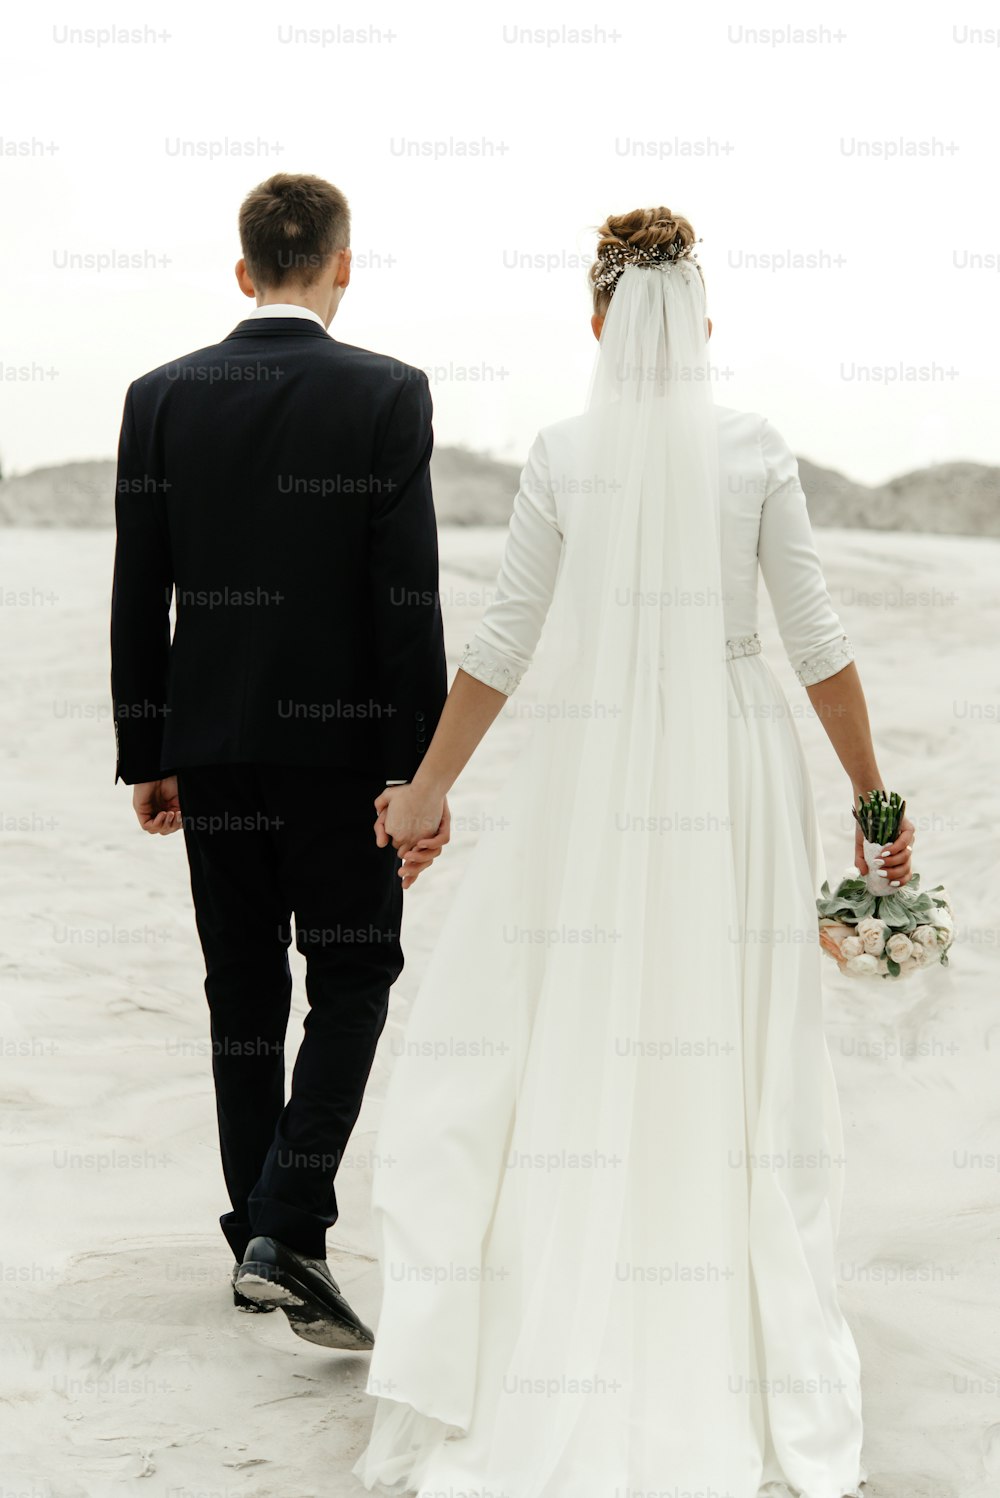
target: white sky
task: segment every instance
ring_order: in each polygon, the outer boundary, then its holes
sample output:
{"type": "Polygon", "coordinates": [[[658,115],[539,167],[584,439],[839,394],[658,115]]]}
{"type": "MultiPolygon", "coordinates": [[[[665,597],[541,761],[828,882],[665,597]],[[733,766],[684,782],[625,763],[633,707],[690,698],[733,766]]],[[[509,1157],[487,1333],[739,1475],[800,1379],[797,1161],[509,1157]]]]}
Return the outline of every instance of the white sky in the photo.
{"type": "Polygon", "coordinates": [[[998,26],[995,8],[862,6],[628,5],[469,8],[429,3],[362,8],[320,4],[201,4],[26,7],[4,23],[0,67],[3,286],[0,328],[0,455],[6,472],[114,452],[124,389],[137,373],[224,336],[248,306],[235,288],[236,214],[244,191],[275,170],[312,171],[336,181],[352,201],[355,277],[331,332],[429,369],[439,437],[520,461],[536,428],[581,408],[593,357],[584,269],[594,226],[609,212],[660,201],[689,216],[702,236],[721,402],[764,411],[800,453],[871,483],[934,461],[962,458],[1000,464],[995,356],[1000,254],[995,167],[1000,46],[965,40],[966,28],[998,26]],[[100,46],[64,40],[64,29],[113,26],[167,31],[170,38],[100,46]],[[480,159],[399,155],[402,142],[492,141],[495,154],[480,159]],[[601,25],[605,41],[549,44],[510,41],[514,29],[601,25]],[[290,44],[286,28],[380,27],[383,41],[290,44]],[[825,27],[826,41],[769,46],[738,39],[746,27],[825,27]],[[208,160],[177,156],[177,141],[281,145],[282,150],[208,160]],[[170,261],[134,270],[66,270],[62,257],[116,253],[170,261]],[[854,142],[938,141],[937,155],[861,160],[854,142]],[[934,379],[860,383],[854,365],[900,366],[937,367],[934,379]],[[822,269],[747,269],[745,255],[823,255],[822,269]],[[519,254],[556,258],[558,269],[511,269],[504,259],[519,254]],[[59,150],[11,158],[11,143],[35,140],[59,150]],[[710,141],[712,156],[678,156],[674,144],[710,141]],[[992,270],[956,266],[970,254],[993,258],[992,270]],[[474,368],[494,375],[484,384],[455,377],[474,368]],[[626,146],[651,142],[652,156],[626,146]]]}

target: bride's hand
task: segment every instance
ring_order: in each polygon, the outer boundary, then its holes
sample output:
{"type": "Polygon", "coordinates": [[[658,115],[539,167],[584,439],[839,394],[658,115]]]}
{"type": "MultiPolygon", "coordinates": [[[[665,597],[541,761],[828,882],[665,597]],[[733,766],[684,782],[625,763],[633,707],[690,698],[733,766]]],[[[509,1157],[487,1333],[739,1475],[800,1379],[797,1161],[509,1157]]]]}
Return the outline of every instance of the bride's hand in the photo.
{"type": "MultiPolygon", "coordinates": [[[[901,887],[908,883],[912,876],[911,854],[915,835],[915,824],[905,815],[901,820],[899,832],[893,843],[883,845],[881,873],[892,883],[901,887]]],[[[855,864],[862,875],[869,872],[863,851],[863,836],[860,826],[855,824],[855,864]]]]}
{"type": "Polygon", "coordinates": [[[444,815],[439,832],[432,839],[423,839],[402,855],[398,872],[404,891],[413,885],[419,876],[440,854],[445,843],[450,840],[450,814],[446,802],[444,815]]]}

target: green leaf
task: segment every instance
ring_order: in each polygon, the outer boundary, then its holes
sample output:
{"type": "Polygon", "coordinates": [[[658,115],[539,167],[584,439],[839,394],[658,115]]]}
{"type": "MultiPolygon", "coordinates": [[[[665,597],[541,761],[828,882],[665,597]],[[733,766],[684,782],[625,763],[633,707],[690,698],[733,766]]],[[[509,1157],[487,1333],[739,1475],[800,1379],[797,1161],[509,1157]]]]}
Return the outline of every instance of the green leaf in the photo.
{"type": "Polygon", "coordinates": [[[879,918],[894,927],[902,927],[911,928],[917,924],[910,910],[894,896],[887,895],[880,898],[879,918]]]}

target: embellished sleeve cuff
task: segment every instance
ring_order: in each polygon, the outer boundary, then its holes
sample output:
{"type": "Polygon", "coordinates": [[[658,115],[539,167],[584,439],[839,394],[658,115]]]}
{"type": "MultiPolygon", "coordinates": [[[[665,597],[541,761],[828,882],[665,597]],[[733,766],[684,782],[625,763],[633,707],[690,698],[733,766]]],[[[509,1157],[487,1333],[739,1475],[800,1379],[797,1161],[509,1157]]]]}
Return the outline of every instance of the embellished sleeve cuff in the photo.
{"type": "Polygon", "coordinates": [[[853,661],[855,657],[854,648],[847,636],[842,634],[838,639],[824,645],[817,651],[798,663],[795,667],[796,674],[800,682],[806,686],[813,685],[837,673],[853,661]]]}
{"type": "Polygon", "coordinates": [[[461,669],[485,684],[510,696],[517,688],[522,678],[523,672],[513,665],[509,659],[487,646],[480,639],[474,639],[465,649],[459,664],[461,669]]]}

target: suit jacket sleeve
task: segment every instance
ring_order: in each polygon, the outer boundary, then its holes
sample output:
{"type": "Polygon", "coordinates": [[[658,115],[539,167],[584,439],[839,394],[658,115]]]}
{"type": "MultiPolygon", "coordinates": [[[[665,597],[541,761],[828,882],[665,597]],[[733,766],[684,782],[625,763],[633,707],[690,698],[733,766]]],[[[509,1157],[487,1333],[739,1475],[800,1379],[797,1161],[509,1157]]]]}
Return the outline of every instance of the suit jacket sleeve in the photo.
{"type": "Polygon", "coordinates": [[[374,636],[373,645],[378,694],[382,773],[386,779],[411,779],[428,745],[444,703],[447,681],[439,592],[437,531],[432,496],[429,466],[432,447],[432,404],[426,376],[420,371],[408,370],[389,412],[376,461],[369,560],[374,636]]]}
{"type": "Polygon", "coordinates": [[[116,543],[111,623],[112,692],[117,746],[116,778],[130,784],[155,780],[168,772],[161,763],[166,711],[170,642],[170,605],[173,586],[171,554],[166,514],[165,482],[150,460],[150,442],[144,442],[135,415],[132,386],[126,397],[119,445],[116,490],[116,543]]]}
{"type": "Polygon", "coordinates": [[[813,685],[842,670],[854,657],[854,651],[831,600],[816,549],[796,459],[782,437],[769,423],[764,421],[761,440],[765,475],[765,495],[761,516],[758,545],[759,562],[788,658],[802,685],[813,685]]]}

